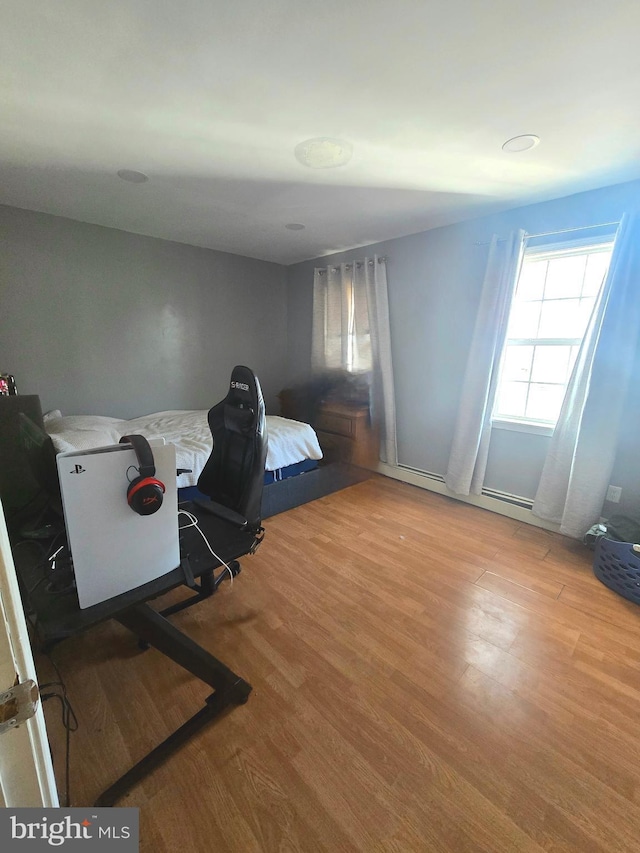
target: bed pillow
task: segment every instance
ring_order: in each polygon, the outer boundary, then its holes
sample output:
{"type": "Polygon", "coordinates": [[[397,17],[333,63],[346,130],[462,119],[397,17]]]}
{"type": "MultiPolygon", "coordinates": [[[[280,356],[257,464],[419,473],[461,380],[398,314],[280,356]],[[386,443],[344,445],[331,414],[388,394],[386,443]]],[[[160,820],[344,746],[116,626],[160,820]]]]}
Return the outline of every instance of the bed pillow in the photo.
{"type": "Polygon", "coordinates": [[[51,410],[43,413],[43,419],[44,423],[48,423],[48,422],[62,418],[62,414],[60,410],[51,410]]]}
{"type": "Polygon", "coordinates": [[[120,419],[101,416],[91,416],[79,415],[51,419],[45,422],[45,429],[52,439],[55,448],[58,453],[76,450],[85,450],[117,444],[122,434],[121,426],[124,422],[120,419]]]}

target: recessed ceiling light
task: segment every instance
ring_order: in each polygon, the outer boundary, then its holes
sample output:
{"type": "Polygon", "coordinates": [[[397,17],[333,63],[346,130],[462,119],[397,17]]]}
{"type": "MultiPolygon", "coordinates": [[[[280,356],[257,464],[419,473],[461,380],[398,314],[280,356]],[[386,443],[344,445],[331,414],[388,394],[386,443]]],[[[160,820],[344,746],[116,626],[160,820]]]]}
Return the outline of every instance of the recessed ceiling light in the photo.
{"type": "Polygon", "coordinates": [[[350,161],[353,151],[351,144],[343,140],[326,137],[321,137],[306,140],[298,144],[294,150],[295,155],[299,162],[311,168],[321,169],[338,167],[344,165],[350,161]]]}
{"type": "Polygon", "coordinates": [[[289,230],[296,231],[305,229],[305,225],[300,223],[289,223],[285,225],[285,228],[289,230]]]}
{"type": "Polygon", "coordinates": [[[512,138],[506,141],[502,146],[502,150],[509,153],[519,153],[530,150],[538,145],[541,139],[536,135],[532,134],[524,134],[512,138]]]}
{"type": "Polygon", "coordinates": [[[117,171],[118,177],[125,181],[138,184],[147,182],[150,179],[147,175],[139,171],[124,169],[117,171]]]}

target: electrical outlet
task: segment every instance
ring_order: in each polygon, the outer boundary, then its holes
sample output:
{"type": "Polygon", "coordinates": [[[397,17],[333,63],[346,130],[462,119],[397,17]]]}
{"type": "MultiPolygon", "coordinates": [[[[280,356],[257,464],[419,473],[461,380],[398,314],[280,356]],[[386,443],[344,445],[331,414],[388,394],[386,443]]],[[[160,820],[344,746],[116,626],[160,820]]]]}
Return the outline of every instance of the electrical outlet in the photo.
{"type": "Polygon", "coordinates": [[[619,503],[621,499],[622,492],[622,488],[617,486],[609,485],[606,495],[606,500],[615,503],[619,503]]]}

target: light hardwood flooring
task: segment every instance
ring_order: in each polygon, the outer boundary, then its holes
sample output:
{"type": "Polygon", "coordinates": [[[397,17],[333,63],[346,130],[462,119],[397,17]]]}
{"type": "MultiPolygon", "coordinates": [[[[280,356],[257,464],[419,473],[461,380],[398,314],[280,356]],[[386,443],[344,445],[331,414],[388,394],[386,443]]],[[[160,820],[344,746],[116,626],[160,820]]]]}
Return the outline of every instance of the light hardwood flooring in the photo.
{"type": "MultiPolygon", "coordinates": [[[[601,585],[591,572],[592,554],[577,542],[386,478],[374,478],[266,521],[267,535],[257,555],[244,559],[242,575],[211,599],[173,617],[174,623],[254,685],[250,700],[202,732],[118,804],[141,808],[141,851],[239,851],[453,851],[578,851],[582,853],[640,851],[640,609],[601,585]]],[[[208,689],[154,650],[139,652],[132,634],[110,622],[54,649],[81,726],[72,737],[72,804],[89,806],[104,788],[198,708],[208,689]]],[[[56,707],[47,702],[46,712],[58,777],[62,781],[64,740],[56,707]]],[[[51,675],[43,659],[41,678],[51,675]]]]}

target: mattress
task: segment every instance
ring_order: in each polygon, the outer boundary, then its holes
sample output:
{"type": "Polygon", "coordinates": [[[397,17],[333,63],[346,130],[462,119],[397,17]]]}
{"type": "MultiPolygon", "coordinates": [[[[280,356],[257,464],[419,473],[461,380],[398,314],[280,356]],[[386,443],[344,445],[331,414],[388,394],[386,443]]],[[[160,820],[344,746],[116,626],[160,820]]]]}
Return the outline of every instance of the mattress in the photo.
{"type": "MultiPolygon", "coordinates": [[[[162,438],[175,445],[177,467],[191,469],[189,473],[181,474],[178,478],[179,489],[195,485],[212,449],[212,439],[205,410],[164,411],[129,420],[100,416],[63,416],[58,410],[45,414],[45,427],[58,453],[117,444],[123,435],[140,434],[148,438],[162,438]]],[[[308,459],[319,460],[322,454],[315,431],[309,424],[276,416],[266,416],[268,445],[266,470],[274,473],[274,479],[279,479],[277,472],[308,459]]]]}

